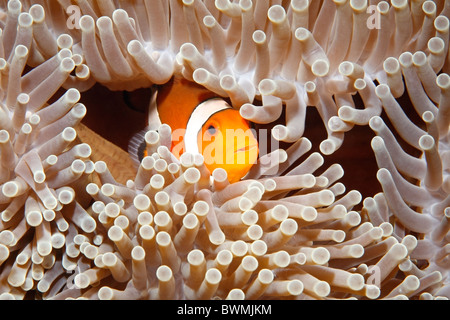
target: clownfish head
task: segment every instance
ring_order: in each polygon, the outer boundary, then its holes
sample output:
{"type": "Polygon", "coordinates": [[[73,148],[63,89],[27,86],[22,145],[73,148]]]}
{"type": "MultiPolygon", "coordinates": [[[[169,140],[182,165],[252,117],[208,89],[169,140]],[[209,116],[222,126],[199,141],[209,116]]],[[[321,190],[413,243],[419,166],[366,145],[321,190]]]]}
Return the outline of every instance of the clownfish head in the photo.
{"type": "MultiPolygon", "coordinates": [[[[196,84],[183,79],[174,77],[169,83],[159,88],[157,93],[156,106],[158,116],[161,124],[168,124],[172,130],[172,140],[171,151],[178,159],[185,152],[202,155],[207,168],[211,173],[218,168],[222,168],[227,172],[229,181],[234,182],[238,181],[247,174],[251,167],[256,163],[259,152],[258,142],[249,122],[242,118],[238,110],[234,109],[223,99],[217,98],[215,94],[196,84]]],[[[142,132],[132,139],[129,150],[131,155],[140,162],[147,155],[144,137],[146,133],[142,132]]]]}
{"type": "MultiPolygon", "coordinates": [[[[242,118],[236,109],[228,108],[213,114],[202,126],[197,136],[197,143],[200,153],[204,156],[206,166],[211,173],[218,168],[222,168],[227,172],[229,181],[234,182],[238,181],[247,174],[250,169],[256,162],[259,153],[258,142],[248,121],[242,118]]],[[[214,99],[209,102],[213,104],[227,104],[224,100],[218,99],[214,99]]]]}
{"type": "Polygon", "coordinates": [[[176,157],[180,157],[182,153],[187,152],[193,154],[202,154],[206,166],[211,173],[218,168],[222,168],[227,172],[229,181],[234,182],[238,181],[244,176],[256,162],[259,153],[258,142],[252,129],[249,122],[241,117],[240,113],[229,105],[225,100],[218,98],[206,99],[194,109],[187,122],[186,129],[174,130],[172,136],[173,140],[172,145],[172,152],[176,157]]]}

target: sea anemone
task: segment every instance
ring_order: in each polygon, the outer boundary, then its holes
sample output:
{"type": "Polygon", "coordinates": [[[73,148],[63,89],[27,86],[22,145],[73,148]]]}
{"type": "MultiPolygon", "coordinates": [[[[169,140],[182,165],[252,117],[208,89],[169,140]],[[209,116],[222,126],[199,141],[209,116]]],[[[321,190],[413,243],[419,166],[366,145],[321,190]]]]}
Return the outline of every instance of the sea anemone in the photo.
{"type": "Polygon", "coordinates": [[[1,84],[0,139],[1,161],[0,182],[1,186],[0,205],[1,209],[0,234],[1,287],[0,294],[3,298],[24,298],[28,291],[36,288],[43,292],[47,291],[52,280],[70,269],[66,252],[62,254],[56,250],[65,245],[67,249],[73,240],[70,235],[76,228],[89,233],[96,229],[96,222],[85,210],[90,201],[85,191],[85,185],[94,167],[94,163],[88,159],[91,153],[90,146],[78,141],[75,127],[85,115],[86,107],[79,102],[80,94],[76,89],[69,89],[59,98],[49,102],[76,67],[72,51],[63,48],[53,56],[29,72],[24,71],[31,51],[33,17],[28,13],[21,13],[16,2],[10,2],[9,9],[10,19],[2,32],[1,69],[1,84]],[[11,35],[13,25],[17,25],[17,32],[11,35]],[[14,13],[15,23],[10,20],[14,13]]]}
{"type": "Polygon", "coordinates": [[[12,0],[2,5],[2,70],[1,161],[0,288],[1,298],[88,299],[254,299],[266,298],[325,299],[428,299],[449,298],[449,126],[450,86],[449,26],[449,1],[395,0],[390,1],[343,0],[307,1],[196,0],[146,1],[48,1],[40,2],[12,0]],[[123,183],[117,181],[114,164],[95,159],[88,144],[77,142],[75,129],[87,110],[79,101],[79,91],[86,91],[97,82],[112,90],[133,90],[167,83],[174,74],[195,82],[229,100],[243,117],[259,125],[270,126],[272,138],[282,144],[260,155],[260,159],[243,180],[229,185],[225,170],[208,173],[200,155],[186,154],[179,160],[170,153],[171,129],[163,123],[146,134],[148,156],[142,160],[136,174],[123,183]],[[383,191],[363,200],[360,191],[347,189],[339,180],[345,175],[341,164],[323,165],[344,143],[344,135],[356,126],[369,126],[376,134],[371,143],[379,170],[376,176],[383,191]],[[311,139],[305,138],[307,107],[314,107],[322,119],[327,137],[313,153],[311,139]],[[60,87],[68,89],[59,100],[52,97],[60,87]],[[26,63],[31,70],[23,75],[26,63]]]}

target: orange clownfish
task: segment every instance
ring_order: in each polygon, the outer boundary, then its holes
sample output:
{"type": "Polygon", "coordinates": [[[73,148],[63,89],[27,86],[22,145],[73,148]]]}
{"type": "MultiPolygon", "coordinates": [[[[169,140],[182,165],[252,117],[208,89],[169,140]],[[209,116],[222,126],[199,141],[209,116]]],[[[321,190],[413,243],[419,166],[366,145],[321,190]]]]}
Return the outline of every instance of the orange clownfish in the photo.
{"type": "MultiPolygon", "coordinates": [[[[222,168],[227,172],[229,182],[236,182],[245,176],[256,161],[259,153],[258,142],[249,122],[242,118],[238,110],[232,108],[224,99],[220,98],[212,92],[197,84],[181,78],[173,77],[171,81],[158,89],[156,99],[156,106],[161,124],[168,124],[172,130],[172,140],[171,151],[179,159],[184,152],[195,154],[202,154],[206,167],[211,173],[217,168],[222,168]]],[[[141,151],[141,155],[136,156],[140,160],[146,155],[141,151]]],[[[145,151],[145,147],[140,149],[145,151]]]]}

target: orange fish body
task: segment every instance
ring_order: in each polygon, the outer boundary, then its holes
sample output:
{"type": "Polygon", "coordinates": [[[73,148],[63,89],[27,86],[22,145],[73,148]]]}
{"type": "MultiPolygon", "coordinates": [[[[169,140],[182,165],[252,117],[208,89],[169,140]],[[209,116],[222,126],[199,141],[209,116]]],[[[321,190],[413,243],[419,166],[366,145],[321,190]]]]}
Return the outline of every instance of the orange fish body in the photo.
{"type": "Polygon", "coordinates": [[[246,174],[257,160],[259,150],[257,141],[248,121],[241,117],[238,110],[233,109],[227,102],[203,87],[187,80],[174,77],[171,81],[158,90],[156,101],[157,110],[162,124],[168,124],[172,129],[172,153],[178,158],[185,152],[202,154],[205,160],[205,165],[211,173],[218,167],[227,170],[229,182],[239,181],[246,174]]]}
{"type": "Polygon", "coordinates": [[[172,130],[181,129],[185,129],[188,121],[195,107],[205,100],[215,97],[216,95],[195,83],[182,78],[173,77],[169,82],[158,89],[156,101],[156,105],[161,122],[171,126],[172,130]]]}

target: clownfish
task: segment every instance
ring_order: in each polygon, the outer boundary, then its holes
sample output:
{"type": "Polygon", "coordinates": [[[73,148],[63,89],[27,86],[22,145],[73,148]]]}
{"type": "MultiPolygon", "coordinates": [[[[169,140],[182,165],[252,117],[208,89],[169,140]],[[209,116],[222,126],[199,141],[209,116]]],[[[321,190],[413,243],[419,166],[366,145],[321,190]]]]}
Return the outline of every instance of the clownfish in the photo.
{"type": "MultiPolygon", "coordinates": [[[[249,122],[242,118],[238,110],[232,108],[229,103],[212,92],[193,82],[174,76],[169,82],[158,88],[155,101],[157,113],[161,124],[168,124],[172,130],[172,139],[171,152],[179,159],[184,152],[202,155],[207,168],[211,173],[219,167],[227,172],[229,183],[238,181],[247,174],[257,159],[259,151],[258,142],[249,122]]],[[[133,157],[139,161],[146,156],[144,133],[135,136],[130,142],[129,151],[133,157]]]]}

